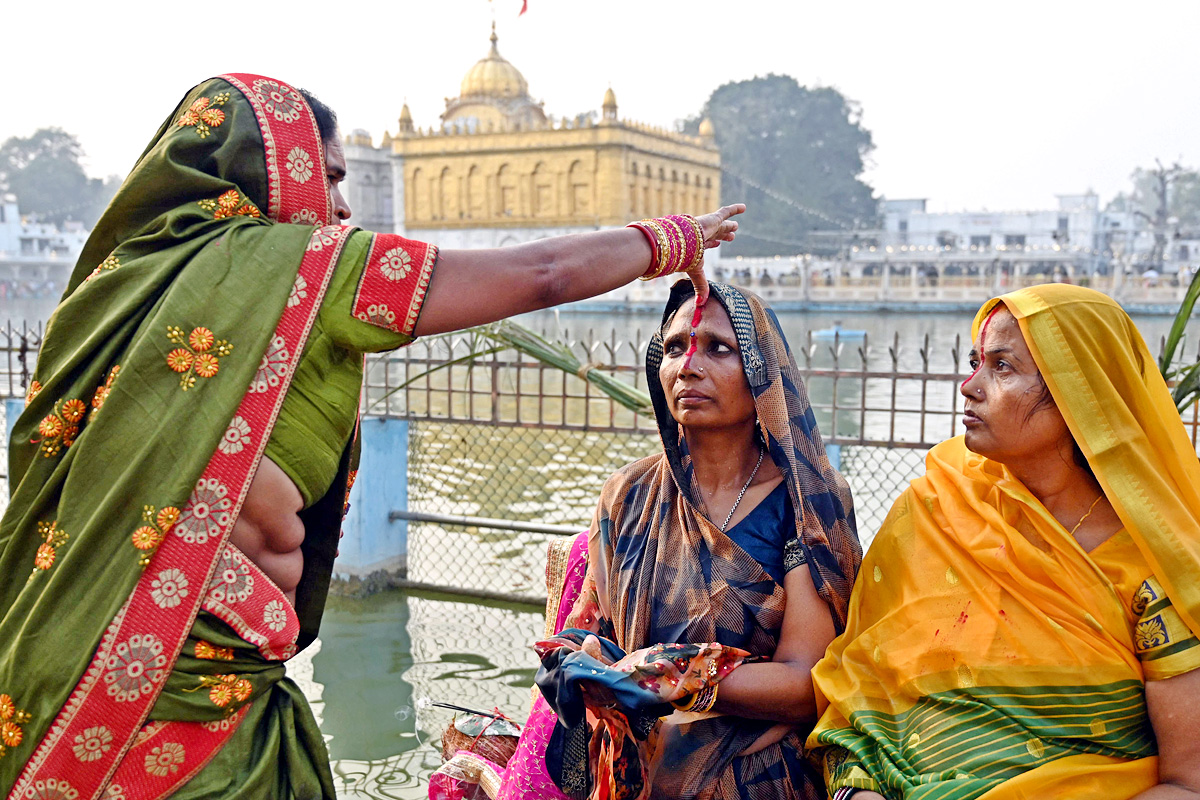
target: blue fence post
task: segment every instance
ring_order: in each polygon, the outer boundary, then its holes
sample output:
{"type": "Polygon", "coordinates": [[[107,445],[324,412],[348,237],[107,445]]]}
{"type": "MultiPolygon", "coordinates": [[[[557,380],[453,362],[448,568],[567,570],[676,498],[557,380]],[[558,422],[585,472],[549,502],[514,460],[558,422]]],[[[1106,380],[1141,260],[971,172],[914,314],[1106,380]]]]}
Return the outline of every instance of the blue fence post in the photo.
{"type": "Polygon", "coordinates": [[[18,417],[22,413],[25,404],[23,399],[17,398],[8,398],[4,400],[5,410],[5,446],[11,440],[12,430],[18,417]]]}
{"type": "Polygon", "coordinates": [[[841,445],[835,444],[826,444],[825,448],[828,460],[833,468],[840,471],[841,467],[841,445]]]}
{"type": "Polygon", "coordinates": [[[361,422],[361,459],[357,478],[350,496],[350,510],[343,524],[344,535],[340,545],[340,554],[335,564],[335,573],[340,577],[363,577],[381,570],[402,576],[407,574],[407,520],[389,521],[389,511],[407,509],[408,491],[408,452],[409,424],[407,420],[367,417],[361,422]]]}

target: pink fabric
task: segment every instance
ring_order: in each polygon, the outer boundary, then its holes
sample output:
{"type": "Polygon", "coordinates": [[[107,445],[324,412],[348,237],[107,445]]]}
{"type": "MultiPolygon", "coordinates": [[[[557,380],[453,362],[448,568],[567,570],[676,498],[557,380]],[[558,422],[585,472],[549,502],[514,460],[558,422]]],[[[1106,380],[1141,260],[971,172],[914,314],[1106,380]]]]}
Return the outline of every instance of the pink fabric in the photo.
{"type": "MultiPolygon", "coordinates": [[[[490,770],[501,778],[501,787],[496,800],[570,800],[557,787],[547,773],[545,762],[545,751],[558,718],[539,693],[523,729],[515,752],[505,768],[479,758],[481,768],[490,770]]],[[[556,633],[561,630],[582,588],[587,564],[587,549],[588,531],[582,531],[574,540],[568,559],[567,572],[554,629],[556,633]]],[[[485,797],[482,791],[476,792],[476,786],[439,771],[430,778],[428,797],[432,800],[469,800],[474,797],[485,797]]]]}

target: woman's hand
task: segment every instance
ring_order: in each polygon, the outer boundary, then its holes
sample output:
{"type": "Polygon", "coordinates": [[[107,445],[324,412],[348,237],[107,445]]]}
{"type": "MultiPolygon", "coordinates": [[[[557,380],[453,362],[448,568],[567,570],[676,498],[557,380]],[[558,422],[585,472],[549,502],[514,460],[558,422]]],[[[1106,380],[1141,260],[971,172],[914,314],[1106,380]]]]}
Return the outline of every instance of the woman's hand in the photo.
{"type": "MultiPolygon", "coordinates": [[[[728,242],[734,240],[739,223],[731,218],[746,211],[746,206],[740,203],[725,206],[714,212],[696,217],[704,233],[705,239],[704,248],[709,249],[719,246],[720,242],[728,242]]],[[[698,299],[702,303],[707,301],[709,289],[702,263],[686,273],[695,285],[698,299]]]]}

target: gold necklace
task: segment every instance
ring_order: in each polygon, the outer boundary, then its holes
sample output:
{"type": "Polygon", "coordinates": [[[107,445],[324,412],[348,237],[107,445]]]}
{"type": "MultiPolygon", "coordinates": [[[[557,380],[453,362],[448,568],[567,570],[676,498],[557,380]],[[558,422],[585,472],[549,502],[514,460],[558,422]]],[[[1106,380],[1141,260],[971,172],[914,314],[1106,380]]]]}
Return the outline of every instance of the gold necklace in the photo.
{"type": "Polygon", "coordinates": [[[1070,531],[1069,535],[1073,537],[1075,533],[1083,523],[1091,514],[1100,501],[1104,496],[1103,491],[1092,504],[1084,515],[1080,519],[1070,531]]]}

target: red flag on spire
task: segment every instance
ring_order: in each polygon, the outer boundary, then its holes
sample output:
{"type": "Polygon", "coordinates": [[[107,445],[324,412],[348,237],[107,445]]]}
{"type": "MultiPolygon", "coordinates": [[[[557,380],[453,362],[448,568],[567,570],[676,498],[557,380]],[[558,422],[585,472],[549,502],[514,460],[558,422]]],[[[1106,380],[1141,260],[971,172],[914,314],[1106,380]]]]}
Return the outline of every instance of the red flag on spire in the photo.
{"type": "Polygon", "coordinates": [[[523,0],[522,4],[522,8],[520,12],[519,11],[519,16],[524,14],[527,10],[528,0],[523,0]]]}

